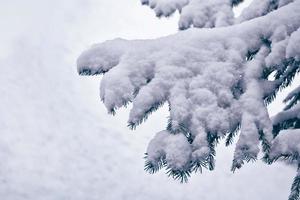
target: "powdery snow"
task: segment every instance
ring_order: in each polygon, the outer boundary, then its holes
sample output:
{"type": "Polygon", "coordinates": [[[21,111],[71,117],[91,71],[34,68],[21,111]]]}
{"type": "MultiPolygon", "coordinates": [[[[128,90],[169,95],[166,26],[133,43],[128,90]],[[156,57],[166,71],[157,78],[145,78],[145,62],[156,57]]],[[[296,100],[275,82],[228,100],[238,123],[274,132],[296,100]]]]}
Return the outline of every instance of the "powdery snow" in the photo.
{"type": "Polygon", "coordinates": [[[299,144],[300,138],[300,131],[299,129],[295,129],[293,130],[289,129],[287,130],[282,130],[280,134],[274,139],[270,153],[270,155],[269,153],[271,159],[278,156],[279,155],[284,155],[286,156],[298,154],[300,151],[300,142],[299,144]]]}
{"type": "MultiPolygon", "coordinates": [[[[198,29],[194,28],[165,37],[149,40],[129,40],[118,39],[95,45],[80,56],[77,61],[79,74],[90,75],[105,73],[101,83],[100,92],[101,98],[109,112],[114,113],[116,109],[132,102],[132,106],[128,120],[129,126],[134,127],[146,119],[149,114],[166,102],[170,105],[170,123],[167,130],[171,133],[182,133],[187,137],[180,137],[183,145],[189,140],[191,144],[189,146],[192,156],[186,154],[168,159],[168,167],[172,166],[172,163],[180,163],[188,157],[192,167],[194,163],[205,161],[213,164],[210,155],[214,154],[212,147],[217,138],[221,138],[237,129],[241,124],[241,133],[236,148],[234,157],[233,168],[238,167],[249,157],[256,158],[259,151],[259,138],[263,132],[263,142],[265,146],[270,146],[272,138],[272,124],[265,105],[264,98],[278,90],[278,86],[287,81],[285,76],[273,81],[262,78],[263,70],[275,71],[280,70],[286,60],[297,60],[298,50],[291,45],[298,42],[298,29],[300,25],[300,1],[294,1],[266,15],[238,24],[222,28],[206,29],[198,29]],[[248,53],[257,52],[254,58],[247,58],[248,53]],[[276,56],[277,60],[271,58],[276,56]]],[[[155,139],[150,143],[159,142],[155,145],[159,149],[163,148],[161,158],[168,156],[165,150],[174,147],[173,152],[178,150],[172,143],[163,143],[155,139]]],[[[158,2],[151,7],[162,5],[169,6],[166,1],[158,2]]],[[[292,71],[298,65],[285,66],[292,71]]],[[[186,165],[183,161],[182,170],[186,170],[186,165]]],[[[151,157],[151,152],[146,153],[151,157]]],[[[169,137],[178,137],[174,135],[169,137]]]]}

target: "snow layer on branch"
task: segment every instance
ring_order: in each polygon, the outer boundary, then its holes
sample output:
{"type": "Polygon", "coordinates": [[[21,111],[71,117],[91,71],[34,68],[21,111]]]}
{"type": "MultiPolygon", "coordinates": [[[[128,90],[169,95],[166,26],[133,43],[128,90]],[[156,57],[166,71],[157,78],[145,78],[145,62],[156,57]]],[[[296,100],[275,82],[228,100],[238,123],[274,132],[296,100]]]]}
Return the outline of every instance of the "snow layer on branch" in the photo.
{"type": "Polygon", "coordinates": [[[272,144],[272,146],[269,155],[271,160],[272,159],[277,158],[281,156],[290,156],[298,154],[299,156],[300,152],[300,129],[289,129],[285,130],[282,130],[279,135],[275,138],[272,144]]]}
{"type": "Polygon", "coordinates": [[[294,1],[296,0],[254,0],[253,0],[249,6],[243,10],[237,21],[238,23],[252,19],[258,17],[262,16],[267,14],[273,10],[277,9],[294,1]]]}
{"type": "Polygon", "coordinates": [[[289,121],[292,122],[292,121],[297,122],[295,121],[300,121],[300,104],[298,103],[300,100],[300,86],[298,86],[288,94],[284,101],[287,105],[284,110],[285,111],[280,112],[272,118],[273,123],[276,127],[276,125],[280,125],[289,121]]]}
{"type": "Polygon", "coordinates": [[[162,131],[158,133],[157,133],[155,137],[150,141],[147,151],[148,156],[149,155],[147,159],[152,163],[157,163],[160,159],[165,158],[167,162],[169,167],[176,170],[177,169],[182,169],[188,166],[189,163],[192,150],[191,146],[186,139],[183,134],[171,134],[167,131],[162,131]]]}
{"type": "MultiPolygon", "coordinates": [[[[152,162],[156,158],[171,155],[165,152],[176,151],[178,147],[191,148],[191,155],[187,156],[192,163],[210,159],[210,155],[214,154],[213,147],[217,139],[235,131],[241,123],[241,136],[237,145],[235,159],[238,168],[249,155],[255,159],[258,152],[258,140],[262,139],[267,146],[271,139],[272,124],[265,108],[264,101],[266,94],[272,93],[277,83],[263,79],[262,72],[266,69],[270,52],[277,55],[290,49],[290,53],[272,63],[277,66],[281,66],[287,55],[292,57],[288,59],[296,59],[300,51],[291,44],[298,41],[296,32],[300,25],[300,1],[295,1],[267,15],[233,26],[210,29],[191,29],[166,37],[150,40],[136,40],[130,41],[117,39],[96,45],[84,52],[78,59],[78,72],[83,75],[91,75],[105,73],[100,88],[101,97],[109,112],[113,112],[118,108],[132,101],[133,105],[128,121],[130,126],[134,127],[146,119],[149,114],[157,109],[167,101],[170,107],[170,123],[167,131],[160,134],[166,135],[168,133],[183,135],[187,138],[177,136],[174,140],[179,145],[151,145],[148,156],[152,162]],[[192,147],[187,147],[186,141],[190,142],[192,147]],[[154,151],[153,147],[159,147],[159,151],[154,151]]],[[[172,167],[176,166],[176,170],[180,165],[184,171],[186,160],[177,156],[171,156],[172,159],[167,159],[172,167]],[[173,163],[182,163],[177,165],[173,163]]],[[[161,142],[170,140],[165,138],[161,142]]]]}
{"type": "Polygon", "coordinates": [[[287,47],[286,56],[287,58],[292,57],[296,59],[294,60],[300,61],[300,50],[299,46],[300,42],[300,28],[297,28],[299,29],[295,32],[291,34],[291,38],[290,39],[287,47]]]}
{"type": "Polygon", "coordinates": [[[254,59],[248,62],[245,68],[244,78],[245,86],[245,92],[242,96],[241,99],[243,111],[241,123],[241,131],[239,139],[237,143],[234,158],[233,168],[240,168],[244,160],[251,159],[255,159],[259,152],[259,131],[262,131],[264,135],[264,141],[268,146],[271,142],[272,138],[272,124],[267,111],[266,107],[262,101],[264,93],[264,89],[261,83],[260,76],[261,76],[264,63],[264,58],[269,52],[268,48],[263,46],[260,50],[256,55],[254,59]]]}
{"type": "Polygon", "coordinates": [[[209,0],[211,1],[203,0],[141,0],[142,4],[149,5],[155,12],[158,17],[163,16],[169,16],[177,10],[180,12],[179,29],[186,29],[191,26],[198,27],[217,27],[229,25],[233,23],[233,17],[234,17],[232,9],[232,0],[209,0]]]}
{"type": "Polygon", "coordinates": [[[183,7],[187,5],[189,2],[189,0],[140,0],[143,5],[149,5],[149,7],[153,9],[158,17],[162,16],[169,16],[177,10],[181,11],[183,7]]]}
{"type": "Polygon", "coordinates": [[[296,118],[300,119],[300,104],[295,105],[293,108],[292,108],[288,110],[283,111],[279,113],[274,117],[272,119],[274,125],[280,124],[281,123],[290,119],[298,119],[296,118]]]}
{"type": "Polygon", "coordinates": [[[299,86],[295,88],[295,89],[290,92],[284,100],[284,102],[286,102],[293,99],[295,96],[300,94],[300,84],[299,86]]]}
{"type": "Polygon", "coordinates": [[[174,12],[178,10],[180,14],[179,24],[178,22],[179,29],[186,29],[191,27],[191,26],[199,28],[208,27],[216,27],[232,25],[234,23],[238,23],[262,16],[272,11],[288,4],[297,0],[253,0],[249,6],[245,8],[237,20],[234,20],[234,16],[232,8],[234,5],[238,4],[243,1],[237,0],[140,0],[143,5],[147,5],[154,10],[155,14],[159,17],[163,16],[167,17],[174,13],[174,12]]]}

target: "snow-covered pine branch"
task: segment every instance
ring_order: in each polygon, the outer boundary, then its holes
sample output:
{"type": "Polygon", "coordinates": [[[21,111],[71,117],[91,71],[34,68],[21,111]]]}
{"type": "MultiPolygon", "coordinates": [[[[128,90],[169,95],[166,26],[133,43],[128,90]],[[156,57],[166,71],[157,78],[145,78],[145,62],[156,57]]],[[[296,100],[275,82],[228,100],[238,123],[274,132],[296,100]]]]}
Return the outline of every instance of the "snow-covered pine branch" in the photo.
{"type": "Polygon", "coordinates": [[[272,120],[273,122],[274,129],[274,133],[277,135],[281,129],[291,129],[289,128],[295,129],[300,129],[300,103],[299,105],[300,97],[300,86],[294,90],[289,94],[285,100],[286,103],[287,101],[287,105],[283,111],[274,116],[272,120]]]}
{"type": "MultiPolygon", "coordinates": [[[[294,91],[287,99],[293,103],[287,109],[271,120],[266,109],[266,104],[272,101],[280,89],[290,85],[296,73],[300,71],[299,65],[300,59],[300,1],[282,0],[253,1],[249,8],[245,9],[238,19],[233,18],[232,6],[242,1],[216,0],[207,1],[195,0],[142,0],[142,3],[151,6],[158,16],[168,16],[177,10],[180,11],[179,29],[185,29],[192,26],[201,28],[191,28],[166,37],[149,40],[131,40],[117,39],[94,45],[80,56],[77,61],[79,75],[91,75],[104,74],[101,84],[100,93],[101,98],[110,113],[131,102],[133,104],[128,121],[129,127],[134,128],[162,105],[168,103],[170,110],[169,122],[166,129],[156,134],[149,144],[146,159],[146,169],[153,173],[162,167],[167,167],[170,176],[185,181],[191,172],[199,170],[203,167],[213,170],[214,166],[215,147],[219,139],[227,136],[228,144],[237,131],[241,131],[235,150],[232,169],[240,168],[245,161],[255,160],[259,152],[259,147],[261,143],[269,161],[287,153],[279,147],[287,143],[293,151],[298,152],[299,148],[292,146],[300,143],[300,134],[286,134],[282,137],[278,136],[273,140],[273,128],[285,121],[289,120],[292,115],[286,112],[291,112],[299,125],[299,114],[295,115],[294,110],[299,113],[299,90],[294,91]],[[275,80],[269,78],[270,74],[275,74],[275,80]],[[286,137],[291,138],[295,142],[291,143],[286,137]],[[217,27],[207,29],[201,27],[217,27]]],[[[288,126],[294,128],[298,126],[288,126]]]]}
{"type": "Polygon", "coordinates": [[[140,0],[143,5],[147,5],[154,10],[157,17],[161,17],[162,16],[167,17],[171,15],[176,11],[179,11],[180,15],[180,18],[178,23],[179,29],[186,29],[191,27],[191,26],[199,28],[218,27],[231,25],[238,22],[242,22],[248,20],[265,15],[270,12],[289,3],[293,2],[293,0],[253,0],[249,6],[243,11],[239,18],[235,19],[234,16],[233,9],[232,8],[242,2],[243,0],[180,0],[140,0]]]}

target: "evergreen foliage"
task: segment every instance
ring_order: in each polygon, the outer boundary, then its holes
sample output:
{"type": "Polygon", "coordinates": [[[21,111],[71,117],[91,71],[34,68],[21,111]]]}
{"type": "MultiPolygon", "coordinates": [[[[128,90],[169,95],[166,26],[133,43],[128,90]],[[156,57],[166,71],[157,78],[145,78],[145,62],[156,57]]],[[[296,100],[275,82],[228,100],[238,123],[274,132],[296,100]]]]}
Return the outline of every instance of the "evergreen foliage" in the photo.
{"type": "MultiPolygon", "coordinates": [[[[285,98],[286,108],[271,119],[266,108],[275,98],[278,92],[292,84],[295,77],[300,70],[300,0],[254,0],[236,20],[231,9],[243,1],[240,0],[213,0],[209,1],[185,0],[141,0],[142,4],[150,6],[158,17],[169,16],[177,10],[180,11],[179,30],[185,30],[173,35],[153,40],[138,40],[130,41],[118,39],[94,46],[82,54],[78,60],[78,72],[82,75],[91,75],[105,73],[101,86],[101,97],[108,110],[113,113],[118,108],[133,102],[128,122],[130,128],[134,128],[147,119],[149,115],[165,103],[168,103],[170,114],[166,130],[160,132],[150,141],[146,155],[145,170],[153,174],[162,168],[166,168],[168,176],[185,183],[192,173],[204,169],[213,170],[215,166],[215,148],[221,138],[226,138],[226,146],[232,144],[234,136],[238,135],[231,171],[241,168],[244,163],[257,160],[261,145],[264,156],[263,160],[269,164],[279,160],[288,160],[299,163],[300,144],[300,85],[285,98]]],[[[289,200],[299,199],[299,175],[297,175],[292,186],[289,200]]]]}

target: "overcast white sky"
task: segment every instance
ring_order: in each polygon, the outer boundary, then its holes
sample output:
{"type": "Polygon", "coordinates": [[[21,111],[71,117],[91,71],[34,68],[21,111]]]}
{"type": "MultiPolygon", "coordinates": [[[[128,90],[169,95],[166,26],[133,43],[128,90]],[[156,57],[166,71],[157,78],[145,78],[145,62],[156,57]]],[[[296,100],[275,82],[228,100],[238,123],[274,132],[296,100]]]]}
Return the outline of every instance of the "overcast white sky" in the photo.
{"type": "Polygon", "coordinates": [[[55,200],[73,199],[77,200],[150,200],[154,199],[191,200],[195,199],[214,200],[263,200],[268,199],[283,200],[287,197],[295,170],[282,164],[268,166],[259,161],[254,164],[249,164],[233,175],[230,171],[233,147],[226,148],[221,144],[217,153],[217,166],[215,171],[194,175],[188,184],[180,184],[166,177],[163,171],[155,175],[148,175],[143,170],[143,155],[150,138],[157,132],[164,129],[168,110],[164,107],[152,115],[147,122],[133,131],[129,131],[126,126],[128,111],[122,108],[115,118],[108,115],[98,96],[98,90],[101,77],[78,77],[76,70],[76,60],[78,55],[91,44],[119,37],[130,39],[145,38],[153,38],[177,32],[176,15],[168,19],[156,19],[149,8],[140,6],[139,0],[25,0],[0,1],[0,42],[0,62],[1,66],[0,81],[0,90],[2,97],[0,103],[0,197],[4,200],[44,199],[55,200]]]}

